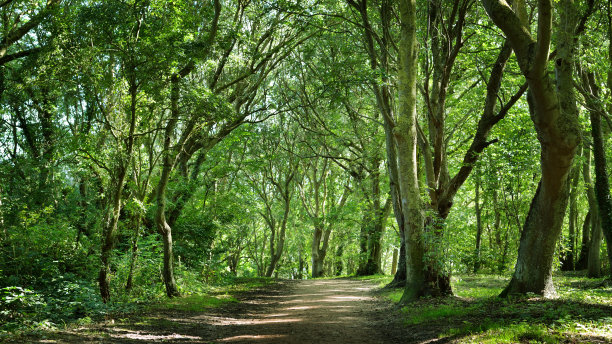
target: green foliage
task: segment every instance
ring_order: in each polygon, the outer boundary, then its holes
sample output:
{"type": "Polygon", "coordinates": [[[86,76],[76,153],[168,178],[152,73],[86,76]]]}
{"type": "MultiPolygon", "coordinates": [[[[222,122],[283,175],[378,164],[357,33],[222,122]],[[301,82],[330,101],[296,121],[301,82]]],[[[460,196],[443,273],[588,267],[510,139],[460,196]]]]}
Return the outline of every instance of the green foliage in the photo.
{"type": "Polygon", "coordinates": [[[104,304],[98,294],[96,284],[81,280],[73,275],[65,275],[51,280],[41,289],[34,290],[17,287],[7,287],[0,289],[0,336],[9,332],[28,330],[43,330],[61,327],[72,322],[90,322],[94,319],[100,319],[104,316],[121,312],[125,312],[133,309],[132,305],[119,303],[111,304],[104,304]]]}
{"type": "MultiPolygon", "coordinates": [[[[570,275],[555,276],[560,296],[558,300],[547,300],[534,295],[504,299],[497,297],[507,282],[507,278],[489,275],[459,275],[453,281],[453,288],[458,296],[439,299],[427,298],[412,303],[401,310],[406,326],[418,328],[423,331],[444,329],[438,336],[458,340],[463,343],[506,343],[525,342],[550,343],[597,340],[602,339],[609,341],[611,321],[609,314],[612,304],[611,289],[599,280],[592,280],[570,275]],[[583,298],[594,294],[600,295],[596,298],[583,298]]],[[[401,291],[385,291],[385,297],[395,301],[400,299],[401,291]]]]}
{"type": "Polygon", "coordinates": [[[132,255],[131,250],[126,250],[115,260],[114,269],[114,278],[118,282],[113,284],[113,294],[117,296],[120,301],[125,302],[145,302],[158,299],[164,297],[164,291],[159,274],[160,269],[162,264],[159,258],[163,253],[162,244],[158,234],[144,236],[138,240],[139,249],[137,253],[135,268],[133,272],[133,286],[129,293],[125,293],[126,282],[128,277],[132,255]]]}
{"type": "Polygon", "coordinates": [[[211,246],[216,234],[218,226],[206,215],[193,212],[187,214],[179,219],[175,227],[175,238],[176,242],[175,251],[175,255],[180,258],[182,263],[191,268],[200,268],[203,264],[207,264],[211,256],[211,246]]]}
{"type": "Polygon", "coordinates": [[[175,298],[158,305],[153,306],[151,310],[155,311],[164,310],[171,310],[193,312],[202,312],[209,308],[213,308],[221,306],[227,303],[238,302],[238,300],[229,295],[212,296],[204,295],[190,295],[188,296],[175,298]]]}
{"type": "MultiPolygon", "coordinates": [[[[193,311],[229,301],[218,294],[268,285],[269,279],[240,279],[264,275],[272,257],[271,245],[279,245],[278,225],[284,210],[278,184],[293,170],[295,175],[287,187],[290,203],[283,251],[274,273],[281,278],[307,278],[312,270],[313,227],[329,232],[323,275],[355,275],[368,255],[367,244],[380,240],[380,268],[387,274],[400,239],[392,209],[378,240],[372,235],[376,214],[390,193],[382,103],[371,90],[388,86],[390,113],[397,113],[396,82],[399,36],[394,14],[389,28],[383,26],[385,3],[395,15],[397,2],[368,2],[369,32],[374,34],[372,52],[364,35],[361,13],[345,1],[220,1],[220,13],[213,1],[136,1],[62,1],[16,41],[8,44],[0,60],[0,331],[60,326],[73,322],[87,323],[141,303],[160,302],[165,294],[161,276],[163,245],[155,220],[156,198],[166,153],[172,153],[165,214],[172,228],[176,280],[185,298],[173,300],[168,309],[193,311]],[[118,234],[111,235],[110,270],[113,303],[104,305],[97,296],[97,279],[104,225],[112,209],[117,209],[118,234]],[[111,204],[117,175],[126,174],[118,208],[111,204]],[[134,150],[128,156],[125,146],[133,139],[134,150]],[[8,60],[4,58],[20,51],[28,54],[8,60]],[[132,118],[135,124],[133,134],[128,129],[132,118]]],[[[496,299],[515,263],[521,230],[539,179],[539,146],[527,103],[523,96],[490,132],[491,144],[479,155],[478,168],[483,231],[479,258],[476,254],[475,178],[470,177],[455,196],[450,214],[444,221],[428,210],[428,227],[424,239],[427,263],[441,271],[461,275],[452,282],[457,298],[437,303],[427,299],[408,322],[415,326],[445,318],[455,324],[446,336],[476,335],[474,341],[561,341],[559,334],[584,330],[604,334],[610,322],[583,305],[610,306],[610,288],[598,281],[575,276],[557,278],[562,302],[496,299]],[[484,306],[493,308],[506,318],[478,324],[472,318],[485,315],[484,306]],[[469,275],[478,259],[482,272],[499,275],[469,275]]],[[[477,126],[487,88],[486,81],[504,37],[489,24],[483,8],[476,3],[468,8],[462,42],[449,78],[444,101],[444,144],[450,177],[458,172],[477,126]]],[[[580,39],[576,65],[593,73],[606,107],[610,105],[608,8],[598,3],[580,39]]],[[[424,139],[433,135],[424,94],[434,92],[432,35],[426,2],[419,3],[418,31],[420,48],[418,119],[424,139]]],[[[2,40],[12,30],[35,18],[51,1],[2,1],[2,40]]],[[[494,110],[499,110],[524,81],[514,56],[510,58],[494,110]]],[[[443,190],[429,190],[422,145],[418,165],[424,205],[430,204],[443,190]]],[[[578,186],[578,217],[581,222],[589,208],[582,180],[578,186]]],[[[557,257],[568,252],[570,237],[565,223],[557,257]]],[[[385,285],[392,277],[379,275],[366,278],[385,285]]],[[[588,132],[587,108],[581,112],[582,128],[588,132]]],[[[398,301],[402,291],[392,291],[387,297],[398,301]]],[[[581,235],[575,235],[575,251],[582,243],[581,235]]],[[[445,184],[445,175],[433,183],[445,184]]],[[[582,12],[587,1],[576,4],[582,12]]]]}

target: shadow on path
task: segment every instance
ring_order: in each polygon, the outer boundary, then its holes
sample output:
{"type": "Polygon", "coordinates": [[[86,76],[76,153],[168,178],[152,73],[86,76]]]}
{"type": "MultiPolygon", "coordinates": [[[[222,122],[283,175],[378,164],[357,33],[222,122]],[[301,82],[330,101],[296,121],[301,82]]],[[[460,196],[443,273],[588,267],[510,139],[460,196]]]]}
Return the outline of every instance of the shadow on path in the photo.
{"type": "Polygon", "coordinates": [[[147,343],[151,342],[174,343],[360,343],[364,344],[379,343],[398,343],[400,339],[387,333],[399,330],[397,311],[391,304],[372,296],[372,292],[377,286],[371,282],[347,279],[284,281],[240,296],[238,303],[227,304],[219,308],[197,313],[172,311],[157,312],[136,317],[120,323],[91,326],[59,333],[46,339],[38,339],[36,343],[147,343]]]}

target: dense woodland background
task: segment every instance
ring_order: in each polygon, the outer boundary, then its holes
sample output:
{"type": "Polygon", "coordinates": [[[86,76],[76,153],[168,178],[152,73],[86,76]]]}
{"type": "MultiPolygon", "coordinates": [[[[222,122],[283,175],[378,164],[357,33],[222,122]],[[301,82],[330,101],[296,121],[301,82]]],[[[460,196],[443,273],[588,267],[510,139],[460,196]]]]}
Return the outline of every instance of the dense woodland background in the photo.
{"type": "Polygon", "coordinates": [[[295,279],[347,275],[395,274],[394,285],[407,285],[405,298],[453,293],[450,282],[452,274],[485,273],[514,276],[506,292],[553,294],[550,272],[580,270],[592,277],[610,274],[612,215],[606,163],[610,158],[612,74],[611,63],[612,10],[609,0],[514,1],[510,6],[500,0],[348,1],[220,0],[196,1],[124,0],[88,1],[82,0],[0,1],[0,321],[8,331],[27,321],[55,323],[101,314],[138,302],[204,291],[207,285],[238,277],[263,276],[295,279]],[[413,141],[417,200],[405,197],[406,152],[413,141]],[[403,126],[408,104],[415,108],[415,125],[403,126]],[[406,104],[405,85],[414,87],[416,98],[406,104]],[[421,228],[406,215],[416,208],[421,228]],[[402,146],[406,127],[415,135],[402,146]],[[415,261],[423,278],[413,279],[415,261]],[[517,267],[528,266],[528,278],[517,267]]]}

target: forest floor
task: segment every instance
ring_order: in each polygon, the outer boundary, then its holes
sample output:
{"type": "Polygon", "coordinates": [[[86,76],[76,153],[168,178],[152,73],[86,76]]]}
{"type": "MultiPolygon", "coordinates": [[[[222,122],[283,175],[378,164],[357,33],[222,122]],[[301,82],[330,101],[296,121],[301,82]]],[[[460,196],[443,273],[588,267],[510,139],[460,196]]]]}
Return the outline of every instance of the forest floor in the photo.
{"type": "Polygon", "coordinates": [[[201,296],[189,296],[169,301],[139,312],[84,326],[73,326],[63,330],[18,338],[17,343],[147,343],[151,342],[180,343],[439,343],[612,343],[612,308],[608,303],[612,288],[593,289],[592,282],[568,278],[562,289],[574,296],[549,301],[533,298],[502,300],[494,296],[506,282],[506,279],[487,276],[465,276],[455,282],[454,289],[459,296],[440,299],[425,299],[401,308],[396,302],[402,290],[384,290],[379,287],[389,279],[362,279],[348,278],[303,280],[299,281],[281,280],[250,290],[231,295],[201,296]],[[210,299],[219,303],[210,307],[210,299]]]}
{"type": "Polygon", "coordinates": [[[230,302],[202,311],[167,309],[152,310],[146,314],[133,315],[127,318],[47,334],[44,338],[27,338],[31,343],[138,343],[155,342],[180,343],[397,343],[401,336],[391,335],[401,328],[398,318],[391,316],[398,309],[392,303],[374,295],[373,291],[379,285],[371,281],[348,279],[318,279],[298,281],[285,280],[234,296],[237,302],[230,302]]]}

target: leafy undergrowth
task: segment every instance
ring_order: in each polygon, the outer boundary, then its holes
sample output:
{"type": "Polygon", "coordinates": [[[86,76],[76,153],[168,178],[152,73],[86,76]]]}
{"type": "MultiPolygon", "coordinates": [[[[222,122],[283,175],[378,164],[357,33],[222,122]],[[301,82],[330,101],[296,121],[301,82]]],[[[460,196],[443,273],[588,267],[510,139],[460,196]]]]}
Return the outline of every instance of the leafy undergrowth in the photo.
{"type": "Polygon", "coordinates": [[[238,302],[235,295],[276,282],[270,278],[238,278],[230,276],[218,279],[208,284],[194,280],[187,281],[183,280],[183,296],[167,300],[163,293],[163,289],[158,292],[148,291],[146,296],[137,293],[118,295],[112,303],[104,304],[100,299],[96,285],[88,282],[63,280],[56,283],[54,288],[37,291],[17,287],[0,288],[0,342],[5,340],[20,342],[20,338],[27,338],[31,336],[45,336],[54,331],[99,323],[112,323],[130,318],[139,318],[142,323],[154,323],[160,319],[144,315],[160,312],[199,312],[226,304],[238,302]]]}
{"type": "MultiPolygon", "coordinates": [[[[533,295],[503,299],[497,297],[509,280],[505,278],[487,275],[464,275],[453,278],[453,289],[456,296],[444,298],[426,298],[402,307],[405,324],[423,333],[434,334],[450,342],[463,343],[605,343],[612,342],[612,287],[601,279],[588,279],[575,274],[554,277],[559,298],[550,300],[533,295]]],[[[386,297],[397,303],[401,297],[402,289],[386,291],[386,297]]]]}

